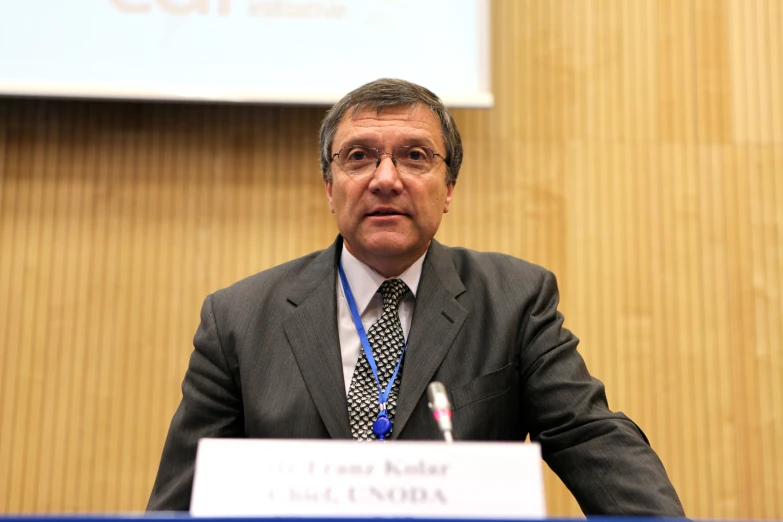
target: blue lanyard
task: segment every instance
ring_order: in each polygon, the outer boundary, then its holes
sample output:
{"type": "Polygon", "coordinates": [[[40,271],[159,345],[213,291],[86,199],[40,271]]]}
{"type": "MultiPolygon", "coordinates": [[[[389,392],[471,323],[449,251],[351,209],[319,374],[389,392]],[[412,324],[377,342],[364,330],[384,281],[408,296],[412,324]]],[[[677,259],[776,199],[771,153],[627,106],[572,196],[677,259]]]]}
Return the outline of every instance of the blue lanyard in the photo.
{"type": "Polygon", "coordinates": [[[400,369],[402,360],[407,347],[407,340],[406,340],[401,354],[394,371],[385,389],[382,389],[378,374],[377,367],[370,344],[367,338],[356,303],[346,277],[341,262],[339,263],[339,273],[346,298],[348,302],[353,320],[368,362],[378,387],[379,405],[379,412],[378,417],[373,425],[373,431],[382,441],[391,431],[392,423],[387,414],[387,402],[395,380],[400,369]]]}

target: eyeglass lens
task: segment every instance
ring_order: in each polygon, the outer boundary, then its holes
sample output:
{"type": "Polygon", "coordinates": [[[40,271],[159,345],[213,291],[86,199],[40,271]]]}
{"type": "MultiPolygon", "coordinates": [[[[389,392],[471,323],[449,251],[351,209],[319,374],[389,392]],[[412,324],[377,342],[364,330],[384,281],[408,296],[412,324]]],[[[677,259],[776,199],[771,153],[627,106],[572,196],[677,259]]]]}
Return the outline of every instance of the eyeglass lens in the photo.
{"type": "MultiPolygon", "coordinates": [[[[383,153],[374,148],[360,145],[352,145],[343,148],[336,154],[335,161],[341,169],[350,175],[361,175],[370,173],[376,169],[380,162],[380,158],[383,153]]],[[[391,154],[397,169],[401,174],[418,175],[430,172],[434,165],[434,159],[435,153],[426,146],[400,146],[392,150],[391,154]]]]}

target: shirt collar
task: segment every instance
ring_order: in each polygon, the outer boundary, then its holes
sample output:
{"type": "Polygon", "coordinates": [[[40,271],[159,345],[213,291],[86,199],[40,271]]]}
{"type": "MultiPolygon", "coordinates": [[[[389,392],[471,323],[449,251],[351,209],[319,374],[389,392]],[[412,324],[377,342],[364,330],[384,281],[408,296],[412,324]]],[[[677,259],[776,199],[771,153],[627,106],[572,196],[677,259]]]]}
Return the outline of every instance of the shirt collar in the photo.
{"type": "MultiPolygon", "coordinates": [[[[386,279],[371,268],[353,256],[343,244],[340,258],[344,272],[354,298],[359,314],[363,314],[375,294],[386,279]]],[[[412,265],[396,278],[402,280],[408,287],[411,293],[415,299],[424,261],[427,252],[415,261],[412,265]]]]}

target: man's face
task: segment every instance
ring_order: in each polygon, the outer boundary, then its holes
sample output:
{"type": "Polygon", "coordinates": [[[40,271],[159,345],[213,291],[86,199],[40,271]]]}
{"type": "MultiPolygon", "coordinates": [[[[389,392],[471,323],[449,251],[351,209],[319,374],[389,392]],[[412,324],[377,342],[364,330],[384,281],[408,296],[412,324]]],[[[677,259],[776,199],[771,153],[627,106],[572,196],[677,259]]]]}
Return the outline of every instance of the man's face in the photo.
{"type": "MultiPolygon", "coordinates": [[[[429,173],[416,175],[400,174],[389,155],[382,155],[380,165],[371,173],[361,176],[349,176],[336,164],[332,163],[332,183],[326,182],[326,193],[339,230],[349,251],[360,260],[386,277],[398,275],[426,251],[440,224],[443,214],[448,212],[453,192],[453,184],[446,184],[447,165],[437,156],[433,168],[429,173]]],[[[332,154],[349,145],[363,145],[373,147],[383,152],[391,152],[395,147],[416,145],[425,146],[442,155],[446,154],[438,118],[430,109],[419,105],[383,109],[379,114],[374,109],[362,110],[354,115],[352,110],[347,111],[337,130],[332,147],[332,154]]]]}

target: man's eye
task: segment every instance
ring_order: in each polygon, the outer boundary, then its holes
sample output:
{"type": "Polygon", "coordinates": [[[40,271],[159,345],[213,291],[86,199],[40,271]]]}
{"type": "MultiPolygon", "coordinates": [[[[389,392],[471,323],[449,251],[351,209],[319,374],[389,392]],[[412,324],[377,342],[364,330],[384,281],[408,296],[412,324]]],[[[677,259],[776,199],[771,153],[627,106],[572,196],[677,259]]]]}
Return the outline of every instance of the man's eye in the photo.
{"type": "Polygon", "coordinates": [[[351,163],[364,163],[373,161],[374,157],[372,150],[368,150],[366,147],[358,146],[353,146],[349,147],[346,147],[343,152],[344,161],[351,163]]]}
{"type": "Polygon", "coordinates": [[[424,150],[420,148],[412,148],[407,150],[404,157],[408,160],[416,162],[423,162],[427,160],[428,156],[424,150]]]}

